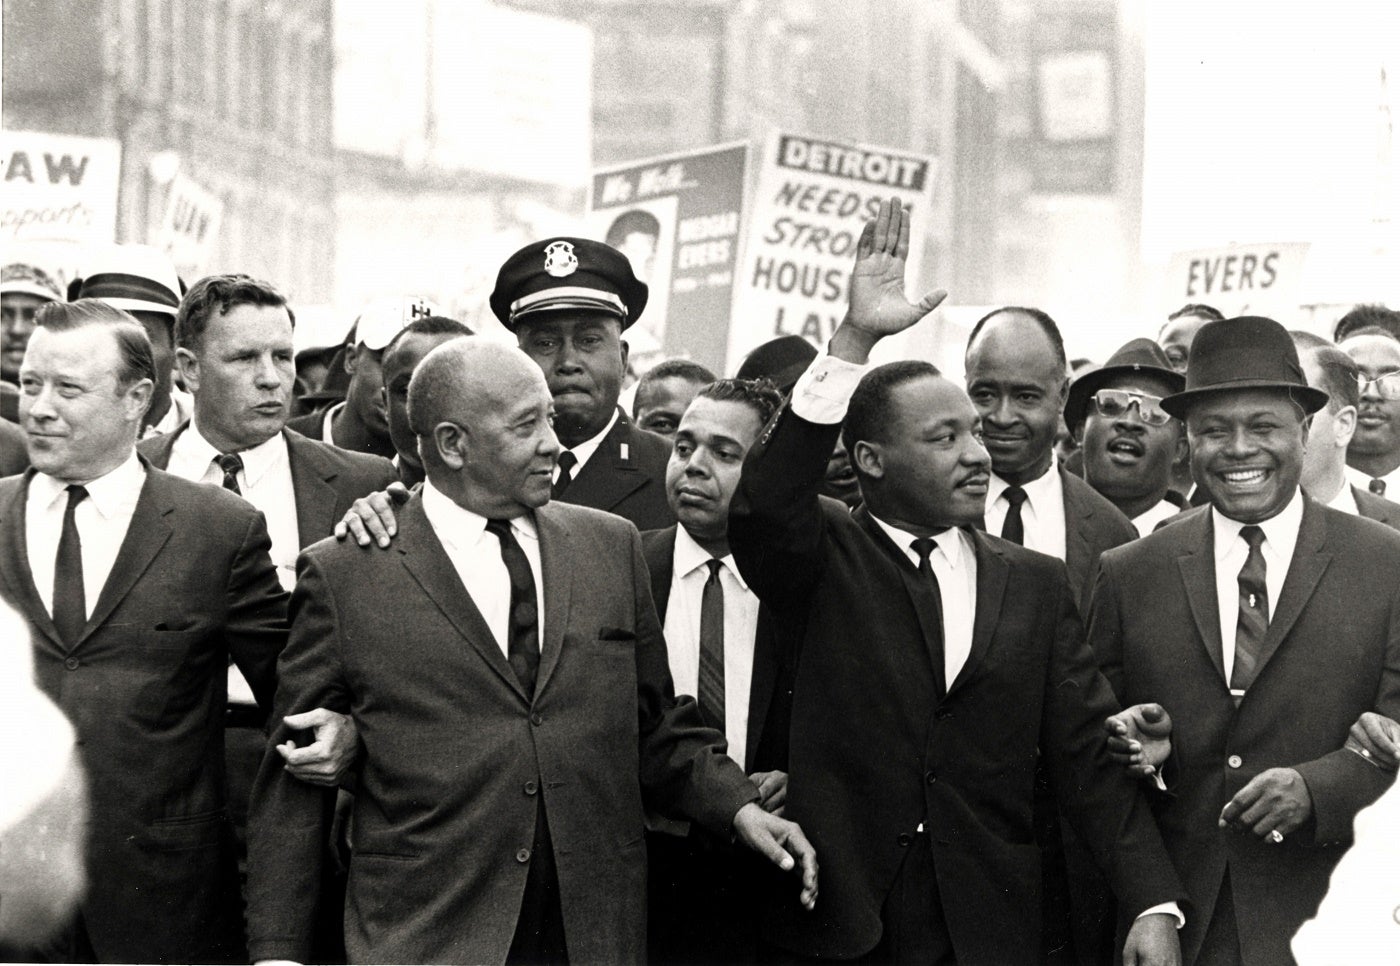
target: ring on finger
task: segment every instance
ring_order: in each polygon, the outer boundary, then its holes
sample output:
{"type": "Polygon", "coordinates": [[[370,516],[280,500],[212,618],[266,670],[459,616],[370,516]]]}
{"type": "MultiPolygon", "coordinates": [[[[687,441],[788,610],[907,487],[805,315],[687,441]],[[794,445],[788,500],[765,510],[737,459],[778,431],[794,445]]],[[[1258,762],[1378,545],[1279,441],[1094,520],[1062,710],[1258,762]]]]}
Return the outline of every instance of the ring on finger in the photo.
{"type": "Polygon", "coordinates": [[[1269,841],[1275,844],[1281,844],[1284,840],[1284,835],[1277,829],[1275,829],[1270,831],[1267,837],[1269,841]]]}

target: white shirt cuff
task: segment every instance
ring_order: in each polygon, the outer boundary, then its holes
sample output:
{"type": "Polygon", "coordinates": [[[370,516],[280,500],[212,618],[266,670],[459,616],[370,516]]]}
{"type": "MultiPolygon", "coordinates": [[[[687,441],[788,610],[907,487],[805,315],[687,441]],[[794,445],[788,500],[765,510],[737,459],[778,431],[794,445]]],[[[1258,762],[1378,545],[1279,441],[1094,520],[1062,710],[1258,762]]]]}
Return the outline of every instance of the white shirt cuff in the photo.
{"type": "Polygon", "coordinates": [[[1156,769],[1153,773],[1151,777],[1156,786],[1160,791],[1167,792],[1168,789],[1160,769],[1156,769]]]}
{"type": "Polygon", "coordinates": [[[849,401],[858,383],[870,366],[863,364],[855,364],[829,355],[824,352],[816,357],[794,386],[790,407],[793,413],[810,422],[829,425],[841,422],[845,417],[849,401]]]}
{"type": "Polygon", "coordinates": [[[1177,902],[1168,902],[1151,907],[1139,914],[1135,919],[1140,919],[1146,916],[1156,914],[1168,914],[1174,916],[1176,920],[1176,927],[1179,931],[1185,924],[1184,914],[1177,902]]]}

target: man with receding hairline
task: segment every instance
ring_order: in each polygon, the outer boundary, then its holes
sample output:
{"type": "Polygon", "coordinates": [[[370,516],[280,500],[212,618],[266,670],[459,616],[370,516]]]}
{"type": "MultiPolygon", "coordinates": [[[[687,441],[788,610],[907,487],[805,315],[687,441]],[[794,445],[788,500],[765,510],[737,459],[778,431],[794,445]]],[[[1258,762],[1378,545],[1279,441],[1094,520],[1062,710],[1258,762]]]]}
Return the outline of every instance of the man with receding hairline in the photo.
{"type": "MultiPolygon", "coordinates": [[[[353,717],[361,739],[345,937],[350,962],[636,962],[645,956],[644,804],[738,837],[785,868],[803,867],[803,901],[815,902],[816,859],[797,825],[762,811],[755,786],[726,754],[722,735],[704,726],[693,699],[675,697],[636,528],[602,511],[549,502],[558,441],[552,428],[553,402],[543,375],[526,354],[487,340],[455,339],[425,356],[409,384],[409,413],[428,479],[401,510],[397,538],[390,552],[367,552],[352,543],[326,540],[302,553],[293,601],[295,628],[279,670],[278,716],[320,707],[353,717]]],[[[324,792],[288,777],[271,745],[255,787],[250,857],[249,947],[254,959],[307,959],[326,817],[324,792]]]]}

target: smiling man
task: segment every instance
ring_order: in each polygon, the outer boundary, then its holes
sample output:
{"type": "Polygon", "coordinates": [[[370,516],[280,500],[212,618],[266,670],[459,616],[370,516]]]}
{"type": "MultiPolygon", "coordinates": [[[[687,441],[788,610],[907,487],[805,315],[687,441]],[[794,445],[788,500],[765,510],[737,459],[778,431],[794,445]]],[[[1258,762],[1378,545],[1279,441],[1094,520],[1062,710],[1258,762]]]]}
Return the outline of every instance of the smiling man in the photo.
{"type": "Polygon", "coordinates": [[[1072,431],[1081,435],[1085,480],[1129,518],[1140,535],[1151,532],[1158,523],[1178,513],[1182,506],[1168,498],[1174,464],[1186,456],[1187,448],[1182,424],[1161,409],[1161,399],[1181,389],[1185,379],[1171,368],[1162,350],[1149,339],[1134,339],[1116,351],[1102,367],[1079,377],[1070,388],[1064,416],[1072,431]]]}
{"type": "Polygon", "coordinates": [[[1387,330],[1374,325],[1353,331],[1338,346],[1355,361],[1363,378],[1356,428],[1347,451],[1347,459],[1353,483],[1379,496],[1393,498],[1400,493],[1400,342],[1387,330]]]}
{"type": "Polygon", "coordinates": [[[1400,534],[1315,502],[1300,491],[1309,416],[1326,406],[1327,394],[1307,384],[1292,341],[1281,325],[1267,318],[1245,317],[1204,325],[1192,349],[1184,390],[1165,399],[1162,406],[1188,426],[1193,472],[1212,502],[1142,540],[1103,554],[1090,610],[1090,640],[1126,711],[1118,717],[1126,733],[1144,747],[1165,791],[1153,799],[1159,826],[1195,910],[1181,936],[1186,963],[1282,964],[1291,962],[1288,939],[1316,910],[1334,866],[1351,838],[1353,818],[1388,786],[1391,777],[1345,747],[1351,725],[1370,710],[1394,718],[1400,706],[1400,534]]]}
{"type": "Polygon", "coordinates": [[[675,522],[665,495],[664,478],[670,447],[663,438],[634,426],[618,405],[629,352],[622,333],[638,320],[647,303],[647,286],[635,277],[626,257],[606,244],[580,238],[556,238],[527,245],[509,258],[501,268],[489,303],[496,317],[518,337],[519,346],[541,367],[554,400],[556,433],[562,446],[554,482],[553,499],[609,511],[632,521],[640,529],[658,529],[675,522]]]}

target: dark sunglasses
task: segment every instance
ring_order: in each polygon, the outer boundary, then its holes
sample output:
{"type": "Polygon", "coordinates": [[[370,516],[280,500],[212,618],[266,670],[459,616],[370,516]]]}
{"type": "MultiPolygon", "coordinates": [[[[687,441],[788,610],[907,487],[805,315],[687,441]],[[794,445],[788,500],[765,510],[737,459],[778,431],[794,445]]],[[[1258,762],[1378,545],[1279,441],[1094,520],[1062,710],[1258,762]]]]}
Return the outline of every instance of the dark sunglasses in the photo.
{"type": "Polygon", "coordinates": [[[1091,397],[1098,412],[1106,418],[1115,419],[1126,415],[1133,406],[1137,407],[1138,415],[1142,422],[1150,426],[1162,426],[1168,423],[1172,417],[1161,407],[1162,397],[1115,389],[1101,389],[1091,397]]]}

